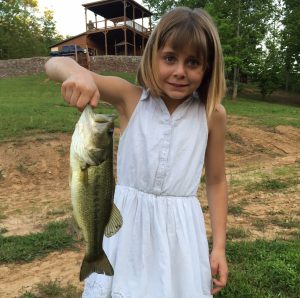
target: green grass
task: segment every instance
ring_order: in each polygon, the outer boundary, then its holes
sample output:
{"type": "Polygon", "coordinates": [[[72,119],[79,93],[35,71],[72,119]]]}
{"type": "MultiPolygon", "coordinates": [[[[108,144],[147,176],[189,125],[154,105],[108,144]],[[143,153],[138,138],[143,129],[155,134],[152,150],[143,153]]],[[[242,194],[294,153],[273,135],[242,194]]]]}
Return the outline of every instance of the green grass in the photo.
{"type": "Polygon", "coordinates": [[[281,180],[276,178],[272,178],[266,177],[268,178],[264,178],[260,181],[251,182],[246,185],[245,189],[250,192],[255,191],[282,191],[288,188],[288,187],[293,186],[297,184],[297,180],[291,178],[287,180],[281,180]]]}
{"type": "Polygon", "coordinates": [[[4,180],[5,176],[4,170],[0,168],[0,181],[3,180],[4,180]]]}
{"type": "Polygon", "coordinates": [[[134,84],[136,83],[136,74],[132,73],[122,72],[119,72],[108,71],[101,73],[101,74],[109,76],[118,76],[134,84]]]}
{"type": "Polygon", "coordinates": [[[287,229],[296,228],[300,230],[300,221],[296,220],[292,218],[286,218],[284,219],[282,218],[275,217],[271,219],[271,223],[280,227],[287,229]]]}
{"type": "Polygon", "coordinates": [[[256,219],[256,221],[255,219],[253,223],[252,221],[252,225],[258,229],[260,231],[265,231],[266,225],[265,221],[261,219],[256,219]]]}
{"type": "MultiPolygon", "coordinates": [[[[292,240],[286,241],[281,240],[248,242],[240,240],[248,237],[247,231],[240,229],[229,229],[227,250],[230,269],[229,283],[226,289],[219,294],[217,298],[230,297],[252,298],[271,297],[300,297],[300,243],[299,231],[291,231],[292,240]]],[[[60,84],[49,81],[44,74],[0,79],[0,108],[1,112],[0,131],[0,140],[20,137],[37,133],[62,132],[71,133],[80,114],[77,110],[65,104],[60,95],[60,84]]],[[[5,229],[0,234],[0,263],[7,263],[25,261],[29,261],[47,254],[52,251],[74,247],[74,240],[66,231],[66,223],[54,223],[46,226],[43,232],[24,236],[15,236],[5,237],[5,229]]],[[[295,127],[300,127],[300,108],[270,103],[243,98],[239,98],[235,103],[225,98],[224,102],[228,115],[249,117],[249,124],[267,126],[271,130],[278,125],[291,125],[295,127]]],[[[276,170],[275,176],[285,175],[284,179],[280,179],[264,177],[259,174],[261,181],[253,183],[248,179],[237,182],[250,188],[251,190],[278,191],[284,190],[296,181],[288,178],[298,175],[295,167],[283,168],[276,170]]],[[[25,292],[21,298],[38,297],[77,297],[77,292],[72,292],[72,286],[63,287],[58,281],[51,282],[44,284],[40,284],[31,292],[25,292]]],[[[299,227],[299,222],[291,219],[286,221],[275,218],[272,223],[289,228],[299,227]]],[[[104,75],[117,75],[135,83],[135,74],[108,72],[104,75]]],[[[113,108],[102,104],[96,111],[101,113],[116,114],[113,108]]],[[[243,137],[236,134],[230,134],[226,138],[243,146],[243,137]]],[[[231,206],[229,212],[234,215],[240,215],[243,211],[242,206],[231,206]]],[[[253,225],[264,230],[264,223],[256,221],[253,225]]],[[[27,170],[21,163],[18,168],[20,172],[27,170]]],[[[0,179],[4,178],[5,174],[0,168],[0,179]]],[[[49,215],[58,215],[54,209],[49,215]]],[[[0,219],[5,217],[0,209],[0,219]]],[[[65,153],[62,149],[60,153],[63,157],[65,153]]]]}
{"type": "Polygon", "coordinates": [[[228,228],[227,233],[227,238],[228,240],[243,239],[248,237],[249,236],[247,232],[243,228],[239,228],[231,227],[233,228],[228,228]]]}
{"type": "Polygon", "coordinates": [[[0,223],[1,221],[1,220],[5,219],[8,217],[4,214],[3,210],[0,209],[0,223]]]}
{"type": "MultiPolygon", "coordinates": [[[[257,240],[252,242],[248,241],[232,242],[228,241],[227,246],[227,255],[229,266],[229,277],[227,287],[214,297],[221,298],[263,298],[267,297],[271,298],[275,297],[288,298],[298,298],[300,294],[300,242],[277,240],[271,241],[257,240]]],[[[81,296],[79,292],[73,285],[62,286],[60,282],[56,280],[46,283],[37,285],[33,290],[24,293],[18,298],[53,298],[76,298],[81,296]]]]}
{"type": "Polygon", "coordinates": [[[228,242],[227,248],[227,252],[229,264],[229,277],[227,287],[219,294],[214,297],[221,298],[272,298],[276,297],[289,298],[300,298],[300,242],[277,240],[272,241],[258,240],[253,242],[244,241],[238,242],[228,242]]]}
{"type": "Polygon", "coordinates": [[[228,214],[233,215],[242,215],[244,212],[244,208],[242,206],[235,204],[229,204],[228,207],[228,214]]]}
{"type": "Polygon", "coordinates": [[[67,224],[64,222],[54,222],[48,224],[41,233],[35,233],[23,236],[10,236],[0,235],[0,263],[10,263],[22,261],[28,262],[34,259],[45,255],[53,251],[63,250],[67,248],[73,248],[75,242],[72,236],[67,233],[67,224]]]}
{"type": "MultiPolygon", "coordinates": [[[[68,106],[62,99],[60,92],[60,84],[50,81],[45,74],[37,74],[33,75],[0,79],[0,108],[1,112],[0,131],[0,139],[15,138],[38,132],[66,132],[71,133],[80,114],[76,109],[68,106]]],[[[279,125],[291,125],[296,127],[300,127],[300,109],[296,107],[292,107],[278,104],[272,104],[260,101],[250,100],[243,98],[239,98],[234,102],[225,98],[224,103],[229,115],[234,115],[250,117],[253,124],[259,124],[273,127],[279,125]]],[[[109,72],[105,72],[104,75],[117,75],[131,82],[135,83],[135,74],[129,73],[109,72]]],[[[106,105],[100,104],[96,111],[100,113],[117,114],[113,108],[106,105]]],[[[236,135],[227,136],[238,142],[243,142],[242,138],[236,135]]],[[[118,119],[115,124],[118,125],[118,119]]]]}
{"type": "Polygon", "coordinates": [[[18,297],[21,298],[80,298],[81,296],[81,291],[78,290],[74,285],[68,284],[66,286],[62,286],[60,281],[56,280],[52,281],[50,281],[46,283],[38,283],[31,291],[27,291],[23,293],[18,297]]]}
{"type": "Polygon", "coordinates": [[[285,177],[285,176],[292,177],[294,176],[295,177],[299,176],[300,170],[300,160],[296,160],[292,165],[286,165],[275,168],[272,171],[276,176],[285,177]]]}
{"type": "Polygon", "coordinates": [[[300,108],[286,105],[270,103],[261,101],[243,98],[239,98],[235,101],[224,99],[223,103],[229,115],[242,116],[251,118],[251,122],[255,125],[261,125],[269,127],[275,127],[279,125],[289,125],[300,128],[300,108]]]}
{"type": "Polygon", "coordinates": [[[231,132],[227,132],[226,135],[226,139],[230,140],[235,143],[242,145],[245,145],[245,143],[242,137],[238,134],[231,132]]]}
{"type": "MultiPolygon", "coordinates": [[[[0,108],[1,112],[0,131],[0,139],[14,138],[38,132],[66,132],[71,133],[81,113],[76,109],[68,106],[62,99],[60,92],[60,84],[55,83],[47,79],[45,74],[0,79],[0,108]]],[[[117,114],[113,108],[106,105],[100,104],[97,113],[117,114]]]]}

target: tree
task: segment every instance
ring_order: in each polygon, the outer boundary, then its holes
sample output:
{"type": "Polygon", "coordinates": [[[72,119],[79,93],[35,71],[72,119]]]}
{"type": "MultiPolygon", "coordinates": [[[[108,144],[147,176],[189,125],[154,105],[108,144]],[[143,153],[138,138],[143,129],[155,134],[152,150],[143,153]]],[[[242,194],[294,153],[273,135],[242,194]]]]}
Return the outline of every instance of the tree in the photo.
{"type": "Polygon", "coordinates": [[[197,8],[195,7],[201,8],[205,7],[205,5],[211,0],[179,0],[175,1],[167,0],[163,1],[157,0],[145,0],[142,2],[147,5],[149,9],[154,12],[154,20],[155,20],[159,19],[162,15],[172,8],[177,7],[184,6],[192,8],[197,8]]]}
{"type": "Polygon", "coordinates": [[[272,94],[272,92],[276,90],[280,85],[280,77],[282,64],[280,63],[281,59],[281,55],[278,50],[277,46],[272,40],[268,40],[266,43],[267,50],[261,60],[261,63],[259,67],[257,79],[258,79],[258,83],[261,93],[264,98],[268,95],[272,94]]]}
{"type": "Polygon", "coordinates": [[[4,0],[0,2],[0,59],[29,57],[48,54],[49,40],[57,35],[54,28],[53,15],[50,11],[46,11],[45,18],[46,19],[38,17],[37,0],[4,0]]]}
{"type": "Polygon", "coordinates": [[[262,44],[268,32],[269,21],[274,7],[273,0],[249,0],[245,1],[237,0],[185,0],[169,1],[147,0],[143,2],[148,4],[151,9],[155,11],[157,17],[161,16],[165,11],[175,6],[202,7],[206,9],[213,17],[218,28],[224,55],[226,74],[233,99],[237,97],[238,85],[241,78],[247,81],[248,76],[255,74],[258,78],[258,68],[263,52],[262,44]]]}
{"type": "Polygon", "coordinates": [[[52,10],[45,10],[44,13],[43,17],[40,21],[42,25],[42,34],[44,41],[45,44],[47,48],[53,44],[58,42],[63,39],[63,36],[57,34],[56,28],[56,24],[53,18],[53,14],[54,14],[52,10]]]}
{"type": "Polygon", "coordinates": [[[282,86],[282,75],[283,57],[281,49],[282,31],[282,19],[284,8],[280,0],[274,0],[274,4],[272,12],[268,22],[268,31],[261,45],[261,55],[258,59],[257,67],[255,68],[255,72],[251,74],[253,80],[257,81],[262,95],[264,97],[271,94],[274,91],[282,86]]]}
{"type": "Polygon", "coordinates": [[[265,38],[268,31],[268,24],[273,7],[273,0],[251,0],[247,1],[235,0],[213,0],[205,7],[214,18],[217,24],[223,49],[227,77],[229,81],[229,87],[232,93],[232,99],[236,99],[239,82],[242,76],[246,82],[249,76],[256,72],[261,59],[262,51],[262,43],[265,38]]]}
{"type": "Polygon", "coordinates": [[[281,49],[283,53],[284,57],[284,64],[285,86],[285,90],[291,90],[300,91],[300,29],[300,25],[299,21],[300,17],[300,4],[299,0],[285,0],[284,2],[285,10],[284,17],[282,22],[284,27],[282,34],[282,38],[281,49]]]}

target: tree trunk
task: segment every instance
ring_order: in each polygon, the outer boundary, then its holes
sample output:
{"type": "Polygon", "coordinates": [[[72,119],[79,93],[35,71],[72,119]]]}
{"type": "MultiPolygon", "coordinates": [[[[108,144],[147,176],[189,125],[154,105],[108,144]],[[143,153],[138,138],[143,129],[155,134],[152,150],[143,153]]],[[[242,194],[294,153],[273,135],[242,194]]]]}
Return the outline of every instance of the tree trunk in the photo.
{"type": "MultiPolygon", "coordinates": [[[[232,100],[236,100],[237,96],[238,89],[239,75],[239,66],[237,65],[234,66],[233,85],[232,100]]],[[[237,41],[235,53],[235,57],[238,57],[239,55],[239,46],[240,28],[240,0],[238,2],[237,21],[237,29],[236,33],[237,41]]]]}
{"type": "Polygon", "coordinates": [[[236,100],[238,91],[238,87],[239,75],[239,67],[235,66],[234,68],[233,85],[232,100],[236,100]]]}
{"type": "Polygon", "coordinates": [[[285,79],[285,91],[289,91],[289,72],[290,71],[286,70],[285,79]]]}

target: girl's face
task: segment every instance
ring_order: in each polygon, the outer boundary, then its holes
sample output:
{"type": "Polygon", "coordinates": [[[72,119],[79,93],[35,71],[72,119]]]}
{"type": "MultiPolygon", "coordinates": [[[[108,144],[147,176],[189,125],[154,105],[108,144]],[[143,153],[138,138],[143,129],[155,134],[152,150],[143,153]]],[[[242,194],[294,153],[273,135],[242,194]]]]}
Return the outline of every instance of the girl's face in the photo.
{"type": "Polygon", "coordinates": [[[164,93],[163,97],[164,101],[171,101],[178,105],[188,98],[201,84],[205,70],[196,54],[187,47],[179,50],[174,50],[168,41],[157,53],[158,77],[159,83],[164,93]]]}

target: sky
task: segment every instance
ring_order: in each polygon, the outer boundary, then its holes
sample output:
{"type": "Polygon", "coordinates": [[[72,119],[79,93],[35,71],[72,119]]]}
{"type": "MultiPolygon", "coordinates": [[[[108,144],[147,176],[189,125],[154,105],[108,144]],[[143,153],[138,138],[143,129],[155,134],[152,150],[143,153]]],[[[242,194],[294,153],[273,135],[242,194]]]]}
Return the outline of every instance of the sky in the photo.
{"type": "MultiPolygon", "coordinates": [[[[54,11],[54,19],[56,23],[56,26],[58,33],[64,36],[69,35],[71,36],[79,34],[85,31],[85,13],[82,4],[94,2],[98,0],[38,0],[40,13],[42,13],[46,8],[54,11]]],[[[94,20],[93,14],[91,14],[91,18],[88,14],[88,20],[90,19],[94,20]]],[[[140,4],[142,4],[142,0],[134,0],[140,4]]]]}

